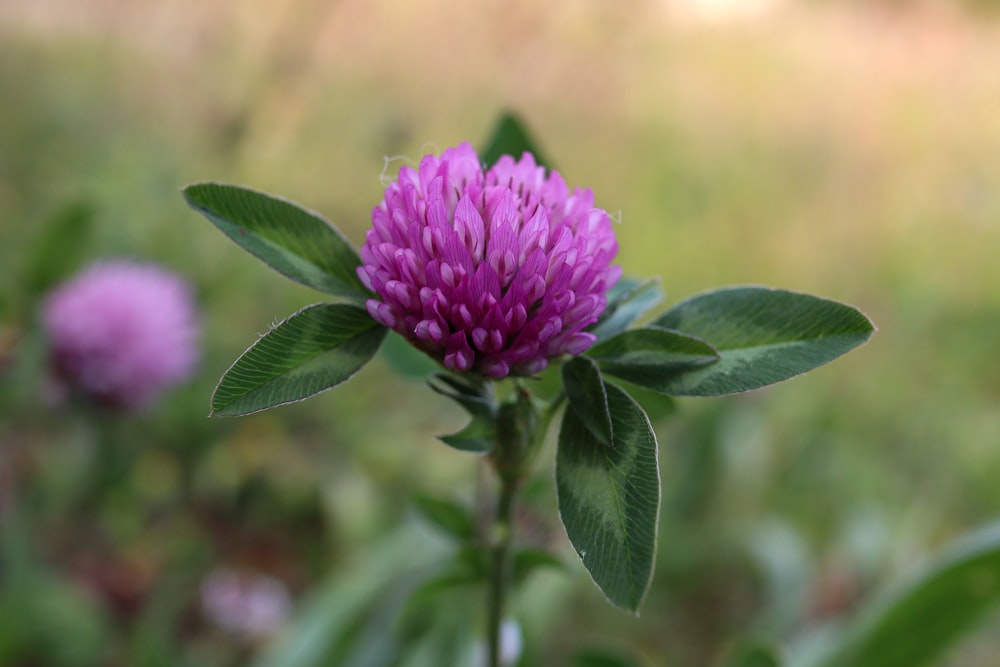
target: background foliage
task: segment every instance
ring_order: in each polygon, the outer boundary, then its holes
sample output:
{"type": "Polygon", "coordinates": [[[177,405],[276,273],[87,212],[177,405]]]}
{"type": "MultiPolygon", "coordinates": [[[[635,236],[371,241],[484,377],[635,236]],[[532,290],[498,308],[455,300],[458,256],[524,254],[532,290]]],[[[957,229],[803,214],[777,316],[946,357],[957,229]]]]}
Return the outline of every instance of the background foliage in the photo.
{"type": "MultiPolygon", "coordinates": [[[[0,365],[0,503],[5,514],[0,622],[0,662],[53,665],[108,664],[193,665],[258,664],[377,664],[370,644],[323,643],[336,627],[374,638],[433,567],[442,542],[407,500],[417,493],[474,503],[476,465],[434,439],[465,424],[464,414],[387,363],[398,340],[345,387],[308,402],[237,420],[206,420],[214,381],[267,323],[312,302],[316,294],[272,274],[186,208],[177,188],[204,178],[245,183],[320,210],[358,246],[382,191],[383,156],[418,156],[426,147],[484,140],[499,109],[517,108],[569,183],[593,186],[599,206],[621,211],[620,262],[632,276],[660,276],[668,306],[707,288],[750,281],[810,292],[862,306],[882,329],[868,346],[794,383],[729,399],[678,399],[670,419],[656,418],[664,494],[656,577],[638,620],[609,608],[577,564],[551,513],[555,491],[549,456],[519,519],[525,540],[563,555],[567,567],[538,570],[516,605],[526,633],[527,664],[570,664],[579,649],[593,649],[577,664],[600,664],[607,655],[648,665],[705,665],[728,658],[767,665],[768,651],[737,650],[744,636],[777,638],[784,654],[806,660],[880,592],[911,575],[934,549],[996,516],[1000,501],[995,472],[1000,464],[1000,367],[991,362],[999,320],[1000,117],[995,112],[1000,27],[990,13],[941,2],[747,2],[721,14],[722,3],[425,3],[287,0],[276,4],[22,1],[0,6],[0,365]],[[156,414],[108,424],[40,401],[40,345],[33,317],[39,294],[82,262],[109,254],[159,260],[195,281],[205,317],[205,358],[199,380],[175,392],[156,414]],[[287,584],[303,618],[264,647],[214,626],[198,606],[199,582],[221,565],[268,573],[287,584]],[[88,462],[108,475],[90,484],[88,462]]],[[[458,590],[453,603],[406,616],[395,626],[411,657],[462,654],[469,591],[458,590]]],[[[949,667],[986,664],[997,649],[995,618],[938,660],[949,667]]]]}

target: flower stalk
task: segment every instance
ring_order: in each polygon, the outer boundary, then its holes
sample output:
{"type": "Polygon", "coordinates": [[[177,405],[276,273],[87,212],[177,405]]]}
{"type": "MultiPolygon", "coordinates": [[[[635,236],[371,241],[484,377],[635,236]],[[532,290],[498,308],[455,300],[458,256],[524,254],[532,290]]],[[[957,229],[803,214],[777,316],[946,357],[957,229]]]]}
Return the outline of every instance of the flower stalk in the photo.
{"type": "Polygon", "coordinates": [[[514,397],[500,406],[497,416],[497,435],[491,460],[498,479],[499,488],[494,517],[488,536],[490,564],[487,603],[487,638],[489,667],[499,667],[501,663],[501,626],[505,615],[511,580],[511,547],[514,533],[513,510],[516,495],[528,471],[534,448],[538,424],[538,415],[530,393],[523,386],[516,386],[514,397]]]}
{"type": "Polygon", "coordinates": [[[513,535],[513,510],[518,484],[510,478],[501,477],[494,520],[490,530],[490,570],[487,600],[487,633],[488,663],[489,667],[501,667],[501,628],[506,611],[511,579],[511,547],[513,535]]]}

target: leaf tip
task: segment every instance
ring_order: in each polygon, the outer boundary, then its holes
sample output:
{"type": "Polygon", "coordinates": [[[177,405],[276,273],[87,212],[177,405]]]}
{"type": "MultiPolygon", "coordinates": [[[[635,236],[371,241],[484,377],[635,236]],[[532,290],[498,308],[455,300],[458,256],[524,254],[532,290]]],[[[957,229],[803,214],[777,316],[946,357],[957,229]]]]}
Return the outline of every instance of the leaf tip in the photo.
{"type": "Polygon", "coordinates": [[[185,185],[180,188],[180,192],[185,201],[188,206],[198,211],[202,211],[205,205],[200,195],[206,186],[211,185],[209,182],[198,182],[185,185]]]}

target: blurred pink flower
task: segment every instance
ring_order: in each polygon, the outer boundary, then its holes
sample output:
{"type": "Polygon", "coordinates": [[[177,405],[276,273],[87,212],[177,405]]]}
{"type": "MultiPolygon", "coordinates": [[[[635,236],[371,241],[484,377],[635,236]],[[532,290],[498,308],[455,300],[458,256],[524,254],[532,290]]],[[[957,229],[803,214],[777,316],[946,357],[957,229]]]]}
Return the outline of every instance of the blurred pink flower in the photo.
{"type": "Polygon", "coordinates": [[[80,392],[99,404],[129,410],[142,409],[152,404],[165,389],[188,378],[199,356],[198,342],[199,328],[190,286],[178,276],[158,266],[115,260],[94,263],[49,294],[42,307],[42,322],[48,341],[50,365],[56,381],[65,387],[80,392]]]}
{"type": "Polygon", "coordinates": [[[373,225],[361,250],[360,279],[380,297],[366,303],[374,320],[397,331],[452,371],[475,371],[487,376],[532,375],[544,369],[552,357],[580,354],[594,342],[595,336],[583,330],[598,319],[606,304],[606,291],[616,283],[622,270],[610,264],[618,250],[609,214],[595,207],[591,190],[569,190],[558,172],[547,173],[528,152],[518,161],[507,155],[486,171],[473,147],[464,143],[437,156],[425,156],[417,170],[404,166],[385,192],[384,200],[373,212],[373,225]]]}
{"type": "Polygon", "coordinates": [[[287,621],[292,609],[291,595],[282,581],[267,575],[229,569],[220,569],[212,572],[203,580],[200,588],[201,608],[207,618],[224,630],[247,639],[254,639],[268,636],[276,631],[287,621]]]}

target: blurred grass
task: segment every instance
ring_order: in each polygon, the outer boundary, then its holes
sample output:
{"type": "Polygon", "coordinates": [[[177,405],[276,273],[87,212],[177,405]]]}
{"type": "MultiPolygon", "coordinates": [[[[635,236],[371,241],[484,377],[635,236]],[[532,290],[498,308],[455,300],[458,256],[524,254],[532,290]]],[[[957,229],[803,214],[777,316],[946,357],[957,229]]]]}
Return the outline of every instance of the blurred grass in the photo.
{"type": "MultiPolygon", "coordinates": [[[[732,637],[760,628],[788,639],[851,608],[885,579],[896,577],[930,546],[997,514],[1000,498],[994,472],[1000,465],[1000,366],[994,361],[1000,316],[1000,161],[999,26],[990,17],[937,3],[781,3],[772,11],[730,20],[701,20],[672,3],[425,3],[287,0],[278,3],[24,2],[0,8],[0,254],[5,329],[30,340],[35,296],[24,289],[25,251],[40,240],[47,223],[77,201],[94,212],[86,258],[125,254],[162,262],[194,280],[204,309],[206,354],[201,376],[129,436],[147,441],[119,507],[105,522],[117,548],[162,573],[181,562],[188,572],[271,549],[286,536],[296,554],[288,579],[301,588],[399,521],[410,489],[472,495],[474,466],[432,438],[461,425],[461,416],[416,382],[401,379],[379,361],[344,388],[308,402],[241,420],[204,420],[213,381],[269,323],[320,297],[269,272],[185,208],[177,188],[202,178],[238,182],[287,196],[327,216],[358,244],[381,193],[384,156],[409,156],[467,140],[482,142],[501,107],[518,109],[568,182],[593,187],[599,205],[620,213],[620,263],[634,276],[660,276],[670,301],[723,284],[753,282],[813,292],[862,306],[882,329],[867,347],[793,384],[722,402],[680,401],[679,415],[660,425],[665,498],[659,570],[640,622],[608,610],[583,576],[545,579],[521,605],[537,622],[525,630],[550,665],[581,641],[629,646],[660,664],[703,665],[732,637]],[[206,545],[203,521],[174,506],[179,492],[237,533],[206,545]],[[156,529],[184,537],[176,553],[157,555],[156,529]]],[[[77,435],[73,424],[51,424],[28,383],[3,392],[0,434],[7,461],[29,458],[30,481],[0,483],[37,492],[36,509],[53,526],[68,505],[57,464],[77,435]]],[[[551,492],[542,491],[539,522],[554,525],[551,492]]]]}

